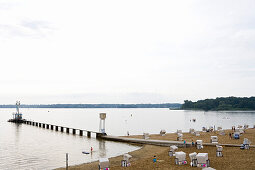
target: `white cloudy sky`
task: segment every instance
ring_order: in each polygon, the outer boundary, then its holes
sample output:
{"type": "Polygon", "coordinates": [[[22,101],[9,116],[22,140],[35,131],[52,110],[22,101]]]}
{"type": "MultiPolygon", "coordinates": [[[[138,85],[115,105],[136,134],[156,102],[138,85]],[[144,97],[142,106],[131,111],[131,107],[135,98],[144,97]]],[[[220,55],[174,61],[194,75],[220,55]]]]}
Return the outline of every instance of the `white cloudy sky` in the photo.
{"type": "Polygon", "coordinates": [[[195,100],[220,96],[255,96],[255,0],[219,0],[207,1],[203,0],[171,1],[130,0],[126,1],[115,0],[117,1],[55,0],[0,0],[0,104],[14,103],[18,98],[23,103],[146,103],[181,102],[186,99],[195,100]]]}

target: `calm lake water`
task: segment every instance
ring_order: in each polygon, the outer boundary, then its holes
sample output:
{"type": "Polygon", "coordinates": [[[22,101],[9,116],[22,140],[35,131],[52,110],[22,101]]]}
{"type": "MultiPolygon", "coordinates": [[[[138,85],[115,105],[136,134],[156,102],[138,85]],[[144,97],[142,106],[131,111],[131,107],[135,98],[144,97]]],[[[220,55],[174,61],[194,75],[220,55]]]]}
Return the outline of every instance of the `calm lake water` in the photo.
{"type": "MultiPolygon", "coordinates": [[[[81,129],[85,129],[94,131],[98,131],[99,127],[99,113],[103,112],[107,113],[106,124],[106,133],[112,135],[126,135],[128,130],[130,135],[141,134],[144,132],[153,133],[159,133],[160,129],[164,129],[168,132],[175,132],[178,128],[184,131],[188,131],[190,127],[200,131],[203,126],[221,126],[224,128],[231,128],[232,125],[242,125],[247,124],[251,126],[255,125],[255,112],[215,112],[189,111],[162,109],[21,109],[24,118],[29,120],[81,129]],[[194,118],[198,121],[195,122],[189,121],[194,118]]],[[[6,122],[12,115],[15,109],[0,109],[0,169],[52,169],[65,166],[65,153],[69,153],[69,165],[74,165],[97,160],[100,157],[113,157],[131,151],[138,149],[139,147],[122,143],[96,140],[95,137],[90,138],[53,131],[23,124],[19,125],[6,122]],[[91,155],[83,155],[81,151],[89,151],[91,146],[93,147],[95,152],[91,155]]]]}

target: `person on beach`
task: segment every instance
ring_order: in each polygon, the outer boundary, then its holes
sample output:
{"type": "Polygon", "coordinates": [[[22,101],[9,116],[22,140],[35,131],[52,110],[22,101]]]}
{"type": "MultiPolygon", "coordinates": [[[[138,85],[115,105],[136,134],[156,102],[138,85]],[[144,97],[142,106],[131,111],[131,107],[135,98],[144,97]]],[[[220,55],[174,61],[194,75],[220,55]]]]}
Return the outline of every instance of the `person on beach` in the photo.
{"type": "Polygon", "coordinates": [[[91,147],[91,154],[93,151],[93,147],[91,147]]]}
{"type": "Polygon", "coordinates": [[[153,163],[157,162],[156,156],[154,154],[153,163]]]}
{"type": "Polygon", "coordinates": [[[194,141],[192,139],[192,146],[194,146],[194,141]]]}
{"type": "Polygon", "coordinates": [[[232,134],[230,132],[229,135],[230,139],[232,139],[232,134]]]}

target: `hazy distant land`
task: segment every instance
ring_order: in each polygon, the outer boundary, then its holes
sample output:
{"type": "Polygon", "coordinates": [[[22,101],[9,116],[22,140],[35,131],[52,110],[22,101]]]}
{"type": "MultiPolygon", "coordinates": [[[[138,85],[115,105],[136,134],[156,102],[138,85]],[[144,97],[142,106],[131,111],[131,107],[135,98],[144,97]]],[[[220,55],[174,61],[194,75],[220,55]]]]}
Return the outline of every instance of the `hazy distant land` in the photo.
{"type": "MultiPolygon", "coordinates": [[[[163,103],[161,104],[42,104],[28,105],[24,104],[19,107],[23,108],[167,108],[176,109],[180,108],[182,104],[176,103],[163,103]]],[[[14,108],[17,106],[13,105],[0,105],[0,108],[14,108]]]]}

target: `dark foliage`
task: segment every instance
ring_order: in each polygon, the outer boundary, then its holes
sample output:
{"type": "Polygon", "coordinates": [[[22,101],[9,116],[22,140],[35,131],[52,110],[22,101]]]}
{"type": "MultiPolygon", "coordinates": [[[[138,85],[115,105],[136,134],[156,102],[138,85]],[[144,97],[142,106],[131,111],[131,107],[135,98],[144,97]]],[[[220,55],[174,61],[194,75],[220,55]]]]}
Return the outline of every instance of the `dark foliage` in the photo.
{"type": "Polygon", "coordinates": [[[244,98],[238,97],[219,97],[221,98],[200,100],[196,102],[188,101],[190,100],[185,100],[183,105],[182,105],[181,109],[186,109],[203,110],[207,110],[205,111],[212,110],[255,110],[255,97],[242,97],[244,98]]]}

